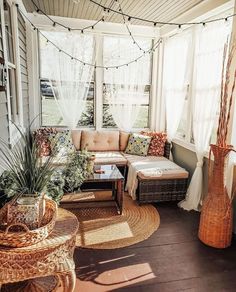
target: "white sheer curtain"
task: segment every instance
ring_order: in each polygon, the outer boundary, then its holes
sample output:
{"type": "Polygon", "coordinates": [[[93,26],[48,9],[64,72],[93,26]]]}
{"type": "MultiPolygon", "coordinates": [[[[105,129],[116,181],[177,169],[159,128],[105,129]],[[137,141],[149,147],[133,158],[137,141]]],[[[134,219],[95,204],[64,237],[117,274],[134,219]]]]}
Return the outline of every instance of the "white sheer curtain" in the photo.
{"type": "MultiPolygon", "coordinates": [[[[140,112],[141,104],[149,104],[149,92],[145,92],[146,86],[150,84],[150,56],[148,53],[145,57],[127,66],[120,67],[119,69],[113,68],[115,69],[104,70],[105,94],[105,98],[109,105],[110,112],[118,128],[122,130],[129,131],[133,128],[140,112]]],[[[119,37],[104,37],[104,66],[111,66],[119,64],[125,64],[141,55],[140,50],[131,42],[130,38],[119,37]]],[[[138,40],[138,42],[142,48],[147,49],[151,47],[151,41],[138,40]]]]}
{"type": "Polygon", "coordinates": [[[191,35],[187,32],[183,32],[172,37],[166,40],[164,46],[163,85],[163,96],[165,101],[166,109],[166,124],[168,139],[171,141],[174,137],[177,131],[180,121],[183,109],[184,103],[187,94],[189,79],[188,81],[189,53],[189,48],[191,44],[191,35]]]}
{"type": "Polygon", "coordinates": [[[224,46],[227,40],[229,29],[230,28],[220,21],[215,23],[207,24],[206,27],[198,28],[196,32],[196,41],[194,62],[194,66],[193,93],[192,91],[193,99],[192,107],[193,121],[193,134],[197,157],[198,161],[188,189],[186,199],[178,204],[179,206],[187,210],[198,210],[200,201],[201,201],[203,176],[202,170],[204,154],[208,149],[214,123],[219,103],[220,96],[221,78],[224,46]]]}
{"type": "MultiPolygon", "coordinates": [[[[41,61],[42,67],[41,76],[50,80],[56,102],[62,115],[65,125],[72,129],[76,127],[86,106],[86,101],[88,93],[89,87],[93,72],[93,67],[85,65],[69,57],[49,43],[45,43],[44,47],[41,50],[41,61]]],[[[74,57],[89,63],[94,63],[95,59],[94,40],[93,36],[89,35],[82,35],[77,33],[53,32],[43,32],[44,35],[58,45],[58,47],[74,57]]]]}

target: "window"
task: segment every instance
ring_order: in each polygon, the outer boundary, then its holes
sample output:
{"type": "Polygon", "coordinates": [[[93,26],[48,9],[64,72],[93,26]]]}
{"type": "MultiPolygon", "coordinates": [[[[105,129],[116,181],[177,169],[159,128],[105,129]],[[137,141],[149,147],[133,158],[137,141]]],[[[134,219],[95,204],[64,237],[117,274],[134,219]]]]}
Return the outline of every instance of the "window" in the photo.
{"type": "MultiPolygon", "coordinates": [[[[194,27],[189,29],[193,37],[191,47],[190,45],[188,54],[191,56],[187,72],[188,89],[183,108],[183,110],[177,132],[177,137],[187,142],[194,143],[193,130],[193,121],[194,115],[193,110],[198,108],[197,103],[204,102],[207,106],[207,102],[203,100],[214,98],[215,101],[214,106],[219,108],[220,97],[221,75],[223,59],[223,55],[224,45],[228,40],[231,30],[231,24],[229,20],[229,24],[223,23],[212,23],[207,24],[206,28],[198,27],[194,27]],[[206,58],[209,63],[202,63],[206,58]],[[214,69],[214,75],[210,74],[214,69]]],[[[218,123],[219,112],[217,109],[215,118],[211,116],[211,121],[214,125],[209,143],[216,143],[216,138],[218,123]]],[[[214,16],[214,18],[219,17],[225,17],[231,13],[231,11],[227,11],[222,15],[214,16]]],[[[195,117],[197,120],[197,116],[195,113],[195,117]]]]}
{"type": "MultiPolygon", "coordinates": [[[[40,78],[40,86],[42,113],[42,126],[65,126],[62,115],[57,105],[57,103],[54,97],[54,93],[50,83],[49,79],[45,78],[40,78]]],[[[90,127],[94,126],[94,94],[95,96],[94,89],[95,82],[93,79],[90,83],[86,103],[86,109],[83,113],[81,118],[77,126],[86,127],[90,127]]]]}
{"type": "Polygon", "coordinates": [[[4,1],[4,12],[5,28],[7,56],[8,77],[9,95],[10,104],[11,112],[11,119],[14,123],[18,123],[19,121],[19,102],[17,98],[16,81],[16,68],[14,56],[14,42],[12,24],[11,8],[7,1],[4,1]]]}
{"type": "MultiPolygon", "coordinates": [[[[89,87],[86,103],[86,109],[83,113],[77,127],[97,127],[112,128],[117,127],[110,112],[109,103],[107,92],[109,82],[107,82],[107,74],[112,74],[112,70],[118,70],[116,69],[103,70],[97,69],[93,74],[89,87]],[[100,116],[97,120],[95,113],[100,116]]],[[[47,75],[47,69],[48,65],[45,61],[43,55],[47,52],[50,45],[43,36],[39,34],[40,56],[40,85],[41,101],[42,123],[43,126],[66,126],[66,124],[59,109],[54,95],[54,91],[47,75]]],[[[105,64],[111,56],[110,53],[113,52],[112,61],[116,64],[120,64],[134,59],[142,54],[128,37],[110,36],[98,36],[95,38],[97,43],[102,43],[102,45],[95,45],[96,49],[96,56],[103,56],[101,57],[97,57],[96,62],[98,64],[105,64]],[[131,49],[131,56],[125,56],[125,58],[120,58],[116,53],[116,58],[114,49],[117,45],[118,42],[124,49],[124,53],[131,49]]],[[[139,108],[140,106],[139,114],[134,125],[135,128],[149,128],[150,113],[149,115],[150,110],[149,106],[150,102],[151,80],[151,74],[152,54],[148,54],[138,62],[142,73],[142,84],[138,84],[138,86],[143,86],[144,91],[138,102],[139,108]]],[[[151,46],[153,42],[149,39],[139,39],[138,37],[137,41],[143,49],[148,50],[151,46]]],[[[49,39],[53,40],[57,39],[57,33],[59,42],[59,32],[50,32],[49,39]]],[[[125,86],[121,83],[116,85],[121,87],[125,86]]],[[[63,49],[63,45],[59,44],[57,46],[63,49]]]]}
{"type": "MultiPolygon", "coordinates": [[[[117,127],[109,108],[109,90],[112,85],[114,91],[121,91],[123,96],[121,98],[125,108],[125,102],[128,102],[128,99],[132,97],[132,90],[135,95],[134,98],[138,107],[138,113],[133,128],[149,128],[149,107],[150,99],[151,77],[151,54],[147,54],[146,56],[139,60],[139,62],[131,64],[127,67],[116,69],[103,70],[104,79],[103,88],[103,127],[117,127]]],[[[104,66],[110,66],[118,64],[124,64],[140,56],[140,52],[130,38],[124,37],[104,36],[103,41],[103,62],[104,66]]],[[[153,41],[137,38],[137,42],[142,49],[147,50],[151,48],[152,42],[153,41]]],[[[125,115],[125,110],[120,114],[125,115]]]]}
{"type": "MultiPolygon", "coordinates": [[[[40,73],[41,78],[40,79],[41,106],[42,118],[42,126],[65,126],[66,122],[64,121],[62,113],[58,105],[58,101],[56,97],[58,88],[56,88],[56,84],[55,80],[49,80],[48,76],[50,71],[48,67],[51,65],[46,63],[44,54],[46,54],[51,50],[56,50],[42,35],[39,35],[40,51],[40,58],[41,62],[40,73]]],[[[94,127],[94,118],[95,80],[95,75],[93,74],[91,81],[87,83],[86,87],[88,92],[85,109],[77,126],[84,127],[94,127]]],[[[54,37],[55,41],[61,42],[61,38],[66,37],[64,33],[58,32],[54,32],[49,35],[54,37]]],[[[69,79],[63,80],[58,81],[65,86],[71,82],[69,79]]],[[[77,82],[76,80],[72,82],[77,82]]]]}

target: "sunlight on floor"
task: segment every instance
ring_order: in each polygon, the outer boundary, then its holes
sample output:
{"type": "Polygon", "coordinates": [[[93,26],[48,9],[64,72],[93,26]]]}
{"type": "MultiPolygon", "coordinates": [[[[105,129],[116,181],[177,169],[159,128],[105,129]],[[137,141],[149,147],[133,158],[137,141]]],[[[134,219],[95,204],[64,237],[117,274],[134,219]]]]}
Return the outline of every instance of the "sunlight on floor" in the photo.
{"type": "Polygon", "coordinates": [[[87,241],[90,245],[117,240],[127,238],[129,238],[133,236],[133,234],[127,222],[120,222],[122,223],[118,223],[111,225],[113,226],[106,226],[102,228],[96,229],[86,233],[85,238],[85,242],[87,241]],[[110,232],[112,233],[111,239],[109,241],[107,234],[111,233],[110,232]]]}
{"type": "Polygon", "coordinates": [[[77,286],[80,291],[100,291],[98,292],[112,291],[117,288],[126,287],[136,284],[155,278],[155,276],[149,264],[147,263],[141,263],[143,264],[132,265],[118,268],[113,270],[109,270],[102,273],[97,277],[91,281],[81,281],[77,279],[77,286]]]}

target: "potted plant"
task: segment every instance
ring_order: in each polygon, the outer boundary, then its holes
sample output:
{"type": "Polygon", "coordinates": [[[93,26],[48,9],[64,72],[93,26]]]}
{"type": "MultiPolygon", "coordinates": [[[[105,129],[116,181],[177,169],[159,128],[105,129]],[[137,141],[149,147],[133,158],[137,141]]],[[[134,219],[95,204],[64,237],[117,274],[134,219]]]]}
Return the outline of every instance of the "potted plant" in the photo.
{"type": "Polygon", "coordinates": [[[4,195],[7,200],[11,199],[12,204],[8,204],[7,217],[7,223],[24,223],[31,229],[37,228],[40,224],[43,214],[43,192],[50,181],[54,170],[54,166],[52,162],[53,155],[48,157],[42,165],[39,153],[39,148],[30,131],[30,125],[25,132],[16,125],[15,125],[21,137],[14,147],[10,148],[8,144],[1,139],[0,142],[0,158],[3,164],[5,170],[0,177],[0,194],[4,195]]]}

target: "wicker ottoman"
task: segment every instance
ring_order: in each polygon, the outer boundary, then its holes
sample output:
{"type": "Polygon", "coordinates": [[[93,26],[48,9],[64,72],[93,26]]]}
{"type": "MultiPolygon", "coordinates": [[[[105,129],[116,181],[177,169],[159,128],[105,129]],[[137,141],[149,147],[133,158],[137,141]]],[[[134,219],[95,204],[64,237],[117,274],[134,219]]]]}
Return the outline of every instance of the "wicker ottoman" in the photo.
{"type": "Polygon", "coordinates": [[[137,196],[137,200],[139,204],[143,203],[147,203],[167,201],[178,201],[184,199],[186,194],[188,182],[188,172],[183,169],[183,172],[175,175],[173,173],[170,178],[170,176],[157,177],[153,176],[153,177],[143,175],[142,173],[138,173],[138,181],[137,196]]]}

